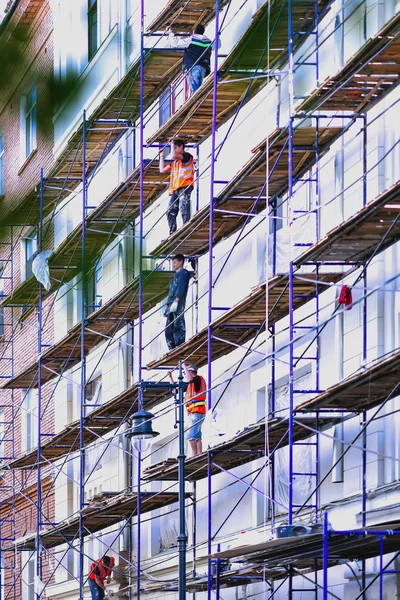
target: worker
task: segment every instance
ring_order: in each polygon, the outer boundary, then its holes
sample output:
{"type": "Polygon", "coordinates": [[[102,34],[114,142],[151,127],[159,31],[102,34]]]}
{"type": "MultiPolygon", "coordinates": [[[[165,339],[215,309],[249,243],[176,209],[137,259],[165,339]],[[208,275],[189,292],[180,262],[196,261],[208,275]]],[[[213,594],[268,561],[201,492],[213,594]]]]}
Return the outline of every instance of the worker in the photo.
{"type": "Polygon", "coordinates": [[[183,70],[188,73],[189,86],[191,95],[199,89],[202,84],[204,77],[210,73],[211,69],[210,64],[213,45],[212,41],[204,34],[206,28],[201,23],[195,26],[192,36],[185,37],[181,37],[174,35],[171,29],[167,29],[168,40],[171,47],[180,48],[184,49],[183,62],[183,70]]]}
{"type": "Polygon", "coordinates": [[[190,273],[184,268],[184,263],[185,259],[183,255],[178,254],[173,257],[172,264],[175,274],[171,281],[165,310],[166,322],[165,335],[169,351],[184,343],[186,335],[184,313],[190,277],[190,273]]]}
{"type": "MultiPolygon", "coordinates": [[[[191,447],[192,456],[196,456],[202,453],[202,426],[204,422],[206,411],[207,387],[205,379],[200,375],[198,375],[198,368],[194,365],[186,366],[186,362],[182,364],[186,380],[188,384],[186,390],[185,403],[188,413],[189,421],[185,431],[187,431],[186,438],[191,447]]],[[[170,371],[169,376],[171,383],[174,383],[173,377],[170,371]]]]}
{"type": "Polygon", "coordinates": [[[185,152],[184,142],[181,140],[174,140],[172,144],[172,164],[165,165],[164,152],[160,150],[160,163],[159,167],[160,173],[170,173],[169,202],[167,212],[167,219],[169,227],[169,234],[172,235],[177,229],[177,218],[179,210],[184,224],[191,219],[191,209],[190,200],[194,182],[194,157],[189,153],[185,152]]]}
{"type": "Polygon", "coordinates": [[[111,580],[112,567],[114,567],[115,559],[107,555],[102,558],[97,560],[98,561],[93,562],[89,570],[88,580],[92,598],[92,600],[103,600],[106,592],[105,583],[109,584],[111,580]]]}

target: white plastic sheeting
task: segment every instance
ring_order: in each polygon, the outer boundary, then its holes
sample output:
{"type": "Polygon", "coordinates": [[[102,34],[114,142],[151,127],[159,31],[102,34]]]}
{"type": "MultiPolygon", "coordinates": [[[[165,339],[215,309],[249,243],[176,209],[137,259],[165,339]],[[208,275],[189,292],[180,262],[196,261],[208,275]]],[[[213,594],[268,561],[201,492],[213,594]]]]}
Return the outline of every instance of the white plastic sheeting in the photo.
{"type": "Polygon", "coordinates": [[[45,250],[47,251],[40,252],[34,259],[32,263],[32,272],[35,277],[43,286],[48,292],[51,286],[50,279],[50,275],[48,261],[49,257],[53,254],[53,250],[45,250]]]}
{"type": "MultiPolygon", "coordinates": [[[[293,503],[299,505],[306,501],[315,485],[315,479],[309,474],[316,469],[312,464],[314,459],[313,452],[313,446],[305,446],[299,445],[294,447],[294,451],[293,470],[299,473],[304,473],[304,475],[298,475],[293,477],[293,503]]],[[[289,454],[289,447],[287,446],[275,452],[276,468],[276,478],[275,485],[276,491],[277,509],[279,513],[286,512],[281,505],[288,507],[289,454]]],[[[275,397],[276,409],[279,415],[288,417],[288,413],[287,409],[289,405],[289,383],[285,384],[277,388],[275,397]]],[[[306,374],[296,379],[296,387],[305,388],[310,385],[311,372],[306,374]]],[[[306,504],[311,504],[310,499],[306,504]]]]}
{"type": "MultiPolygon", "coordinates": [[[[315,226],[315,217],[311,214],[297,219],[290,227],[284,227],[276,232],[276,274],[284,274],[288,272],[290,261],[304,252],[308,248],[304,245],[294,245],[296,244],[310,244],[315,242],[316,235],[315,226]]],[[[268,262],[269,272],[273,273],[274,251],[274,236],[270,233],[268,244],[268,262]]]]}

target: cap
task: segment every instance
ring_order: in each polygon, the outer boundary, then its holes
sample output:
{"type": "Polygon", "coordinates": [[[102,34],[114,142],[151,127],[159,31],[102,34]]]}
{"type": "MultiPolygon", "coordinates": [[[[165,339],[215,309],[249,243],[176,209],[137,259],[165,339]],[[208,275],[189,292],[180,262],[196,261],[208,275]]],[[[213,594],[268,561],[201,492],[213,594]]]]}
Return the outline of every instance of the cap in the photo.
{"type": "Polygon", "coordinates": [[[190,365],[186,368],[190,371],[196,372],[196,374],[198,370],[197,366],[193,365],[190,365]]]}

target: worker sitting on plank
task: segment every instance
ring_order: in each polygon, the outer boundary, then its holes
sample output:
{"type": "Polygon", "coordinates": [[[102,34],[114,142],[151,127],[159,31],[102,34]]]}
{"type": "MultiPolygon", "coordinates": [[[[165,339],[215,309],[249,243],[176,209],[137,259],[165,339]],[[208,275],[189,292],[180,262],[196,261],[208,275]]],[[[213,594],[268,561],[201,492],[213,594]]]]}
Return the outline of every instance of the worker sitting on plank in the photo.
{"type": "Polygon", "coordinates": [[[106,590],[105,586],[105,582],[110,583],[111,579],[112,568],[114,567],[115,561],[111,556],[106,555],[102,558],[97,560],[98,561],[93,562],[89,570],[88,580],[92,598],[92,600],[104,600],[106,590]]]}
{"type": "Polygon", "coordinates": [[[184,267],[185,258],[181,253],[173,257],[172,264],[175,274],[171,281],[165,310],[166,322],[165,335],[169,351],[184,343],[186,334],[185,325],[184,313],[189,282],[191,275],[184,267]]]}
{"type": "MultiPolygon", "coordinates": [[[[183,368],[186,380],[188,384],[186,389],[185,402],[189,417],[186,429],[186,438],[190,445],[192,452],[192,456],[196,456],[202,453],[202,426],[204,422],[206,412],[207,388],[205,379],[200,375],[198,375],[198,368],[194,365],[187,366],[183,363],[183,368]]],[[[171,371],[169,375],[171,383],[174,383],[171,371]]]]}
{"type": "Polygon", "coordinates": [[[206,28],[201,23],[195,26],[192,36],[184,37],[175,36],[169,28],[165,33],[168,34],[168,40],[171,47],[180,48],[184,49],[183,64],[183,70],[188,73],[189,86],[191,96],[202,84],[205,76],[209,74],[211,70],[210,64],[211,60],[211,53],[213,46],[212,42],[204,33],[206,28]]]}
{"type": "Polygon", "coordinates": [[[172,146],[172,163],[165,166],[164,150],[160,150],[160,165],[159,167],[160,173],[170,173],[170,179],[169,194],[170,196],[167,213],[167,217],[169,228],[169,235],[173,234],[177,229],[177,216],[180,209],[183,224],[190,220],[191,214],[191,209],[190,200],[193,189],[194,179],[195,174],[194,167],[194,157],[189,153],[185,152],[185,146],[183,141],[178,139],[173,141],[172,146]]]}

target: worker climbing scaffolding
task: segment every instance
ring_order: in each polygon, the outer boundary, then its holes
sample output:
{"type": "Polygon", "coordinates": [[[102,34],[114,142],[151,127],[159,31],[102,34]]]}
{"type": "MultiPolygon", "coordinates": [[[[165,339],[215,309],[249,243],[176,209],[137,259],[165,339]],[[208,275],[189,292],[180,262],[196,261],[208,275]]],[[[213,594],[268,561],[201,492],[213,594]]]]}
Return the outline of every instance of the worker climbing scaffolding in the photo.
{"type": "Polygon", "coordinates": [[[184,313],[189,282],[191,275],[184,267],[185,257],[180,254],[176,254],[172,261],[172,265],[175,272],[170,284],[169,292],[164,313],[166,319],[165,336],[169,350],[172,350],[185,342],[186,336],[186,331],[184,313]]]}
{"type": "MultiPolygon", "coordinates": [[[[187,366],[184,361],[182,365],[187,384],[185,398],[185,403],[188,415],[188,423],[185,428],[186,432],[186,439],[189,443],[192,451],[192,456],[196,456],[202,453],[202,427],[204,423],[207,407],[207,385],[203,376],[199,375],[197,366],[193,365],[187,366]]],[[[175,383],[171,372],[169,372],[169,378],[172,384],[175,383]]]]}
{"type": "Polygon", "coordinates": [[[167,219],[169,227],[169,234],[172,235],[177,229],[177,218],[179,210],[184,224],[191,219],[191,206],[190,202],[194,181],[194,159],[192,155],[185,151],[185,145],[182,140],[176,139],[172,145],[172,164],[165,165],[164,153],[164,149],[160,150],[160,173],[170,173],[169,197],[169,202],[167,212],[167,219]]]}
{"type": "Polygon", "coordinates": [[[106,594],[105,583],[109,584],[111,581],[111,576],[115,561],[112,557],[106,555],[92,563],[92,564],[89,570],[88,579],[92,600],[103,600],[106,594]]]}

